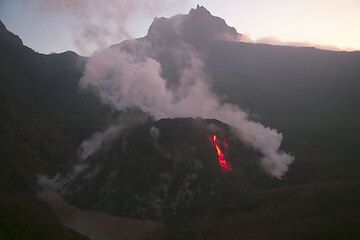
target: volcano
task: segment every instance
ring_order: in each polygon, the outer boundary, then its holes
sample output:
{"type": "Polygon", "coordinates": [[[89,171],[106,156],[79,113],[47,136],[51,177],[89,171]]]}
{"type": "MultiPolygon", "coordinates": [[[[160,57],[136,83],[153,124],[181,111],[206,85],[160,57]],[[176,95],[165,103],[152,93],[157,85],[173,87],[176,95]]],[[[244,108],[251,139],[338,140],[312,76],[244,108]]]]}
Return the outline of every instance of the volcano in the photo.
{"type": "MultiPolygon", "coordinates": [[[[360,178],[359,105],[360,53],[326,51],[312,48],[276,46],[220,40],[217,31],[230,38],[240,36],[221,19],[213,16],[200,6],[189,13],[167,18],[157,18],[151,26],[148,35],[135,41],[128,40],[114,46],[139,55],[138,61],[145,57],[151,57],[160,63],[163,77],[169,80],[169,87],[178,88],[179,70],[190,62],[182,57],[183,49],[177,49],[179,43],[185,44],[198,52],[207,74],[213,79],[211,86],[222,99],[238,105],[249,112],[254,120],[275,128],[284,133],[284,149],[294,154],[297,159],[281,181],[270,177],[259,166],[260,153],[234,135],[231,127],[215,119],[185,118],[135,121],[125,128],[110,126],[110,139],[101,133],[117,118],[118,112],[103,104],[95,93],[78,87],[89,59],[72,52],[41,54],[24,45],[19,37],[12,33],[0,22],[0,239],[89,239],[59,220],[47,203],[35,197],[40,187],[37,182],[38,175],[56,176],[59,191],[66,200],[78,207],[117,215],[161,219],[170,235],[166,239],[349,239],[360,239],[360,178]],[[81,147],[92,136],[100,136],[100,147],[95,151],[84,153],[81,147]],[[219,162],[219,153],[211,138],[214,134],[232,171],[223,171],[219,162]]],[[[101,224],[89,216],[89,210],[83,216],[86,221],[63,208],[56,208],[62,214],[67,214],[71,222],[99,232],[99,225],[107,227],[102,233],[109,233],[108,228],[119,229],[101,218],[101,224]]],[[[126,232],[141,232],[142,225],[148,227],[147,220],[136,219],[137,226],[122,225],[126,232]]],[[[128,239],[119,235],[114,239],[128,239]]]]}
{"type": "MultiPolygon", "coordinates": [[[[141,218],[158,218],[176,215],[182,212],[191,211],[234,196],[250,188],[255,188],[269,181],[269,177],[260,168],[257,164],[261,154],[243,142],[233,133],[231,127],[216,120],[210,120],[187,118],[179,118],[175,119],[164,119],[157,121],[148,120],[124,130],[112,141],[105,144],[85,161],[85,170],[75,176],[71,175],[64,179],[60,192],[69,202],[82,208],[101,211],[122,216],[141,218]],[[224,167],[218,163],[218,149],[214,147],[214,143],[219,144],[219,140],[213,141],[214,131],[219,139],[226,138],[229,146],[227,156],[231,155],[231,171],[224,172],[224,167]]],[[[224,166],[229,168],[229,164],[224,166]]]]}

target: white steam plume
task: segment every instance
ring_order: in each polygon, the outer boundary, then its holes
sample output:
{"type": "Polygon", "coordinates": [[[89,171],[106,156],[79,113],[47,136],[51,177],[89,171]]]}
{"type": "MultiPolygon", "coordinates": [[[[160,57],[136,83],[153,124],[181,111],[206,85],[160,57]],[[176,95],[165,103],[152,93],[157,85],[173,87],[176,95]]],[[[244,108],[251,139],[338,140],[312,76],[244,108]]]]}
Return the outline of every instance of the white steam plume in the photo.
{"type": "Polygon", "coordinates": [[[145,114],[137,112],[126,112],[120,116],[114,124],[109,126],[106,130],[101,132],[97,132],[90,138],[82,142],[78,150],[78,156],[81,161],[83,161],[96,152],[104,145],[108,144],[115,138],[125,130],[135,125],[145,122],[149,118],[145,114]]]}
{"type": "Polygon", "coordinates": [[[147,114],[136,112],[130,112],[123,113],[117,120],[117,122],[109,126],[105,131],[97,132],[91,137],[83,142],[78,149],[78,156],[79,158],[77,163],[75,163],[71,170],[62,178],[60,174],[56,175],[53,180],[58,186],[61,191],[66,191],[66,185],[77,176],[85,171],[89,168],[88,158],[94,154],[103,147],[110,144],[113,139],[117,137],[125,130],[135,125],[145,122],[148,118],[147,114]]]}
{"type": "MultiPolygon", "coordinates": [[[[176,51],[172,48],[152,49],[146,56],[127,53],[116,48],[112,48],[95,53],[90,59],[85,69],[84,76],[79,83],[83,87],[89,87],[96,91],[104,104],[108,104],[119,110],[136,107],[147,113],[151,114],[155,119],[182,117],[196,117],[217,119],[236,128],[241,139],[249,143],[264,155],[261,161],[262,167],[270,174],[280,179],[288,169],[294,158],[279,149],[283,136],[275,130],[265,127],[259,123],[248,120],[247,114],[240,110],[238,106],[221,102],[218,96],[212,92],[207,76],[204,71],[204,64],[198,53],[190,46],[182,43],[176,51]],[[179,85],[175,88],[168,86],[167,81],[161,75],[161,66],[159,62],[149,56],[157,56],[159,51],[165,51],[178,57],[182,56],[181,63],[187,62],[180,67],[179,85]]],[[[142,53],[149,43],[138,42],[136,51],[142,53]]]]}
{"type": "Polygon", "coordinates": [[[78,155],[80,159],[80,160],[84,160],[101,148],[102,145],[107,142],[110,141],[118,135],[125,127],[126,126],[120,125],[108,127],[106,131],[102,132],[98,132],[94,134],[91,138],[84,141],[80,146],[78,150],[78,155]]]}
{"type": "Polygon", "coordinates": [[[131,38],[128,28],[133,22],[137,22],[142,19],[151,19],[156,15],[161,14],[171,9],[175,9],[180,6],[187,5],[189,1],[171,0],[108,0],[40,0],[36,2],[40,11],[57,15],[62,18],[66,18],[67,22],[71,22],[72,26],[68,27],[73,29],[74,41],[80,52],[87,55],[97,49],[106,47],[125,38],[131,38]]]}

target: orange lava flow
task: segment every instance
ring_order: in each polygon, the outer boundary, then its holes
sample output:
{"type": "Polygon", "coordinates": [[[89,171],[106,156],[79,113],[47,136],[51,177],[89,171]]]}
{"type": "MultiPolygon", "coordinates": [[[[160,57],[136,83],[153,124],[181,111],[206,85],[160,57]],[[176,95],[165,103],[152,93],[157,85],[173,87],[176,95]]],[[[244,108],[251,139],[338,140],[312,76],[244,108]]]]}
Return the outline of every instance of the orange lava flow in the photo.
{"type": "Polygon", "coordinates": [[[223,172],[227,172],[232,170],[232,169],[229,163],[226,159],[224,154],[217,139],[217,137],[214,133],[211,138],[211,140],[213,143],[215,147],[217,152],[219,165],[221,166],[223,172]]]}

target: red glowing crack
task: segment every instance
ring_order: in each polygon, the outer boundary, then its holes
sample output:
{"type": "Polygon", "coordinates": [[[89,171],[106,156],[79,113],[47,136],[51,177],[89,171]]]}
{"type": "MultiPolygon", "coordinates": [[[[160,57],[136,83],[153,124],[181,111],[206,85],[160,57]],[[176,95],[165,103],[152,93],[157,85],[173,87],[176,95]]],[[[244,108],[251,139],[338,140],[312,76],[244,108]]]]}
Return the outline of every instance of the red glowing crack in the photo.
{"type": "MultiPolygon", "coordinates": [[[[219,164],[222,169],[223,172],[227,172],[232,171],[232,169],[229,163],[226,159],[224,154],[221,148],[218,140],[216,134],[213,134],[211,138],[211,140],[213,143],[216,150],[218,156],[218,160],[219,164]]],[[[227,146],[227,141],[226,144],[227,146]]]]}

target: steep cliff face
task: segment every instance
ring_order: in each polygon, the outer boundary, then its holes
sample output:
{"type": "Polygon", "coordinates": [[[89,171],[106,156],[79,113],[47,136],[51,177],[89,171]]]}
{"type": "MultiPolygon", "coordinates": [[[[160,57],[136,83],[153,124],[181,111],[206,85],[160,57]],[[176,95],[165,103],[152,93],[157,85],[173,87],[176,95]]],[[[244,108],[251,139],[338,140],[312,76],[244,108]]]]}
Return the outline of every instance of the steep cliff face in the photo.
{"type": "Polygon", "coordinates": [[[0,41],[6,41],[16,45],[23,45],[23,43],[19,36],[16,35],[7,30],[5,26],[1,20],[0,23],[0,41]]]}
{"type": "Polygon", "coordinates": [[[85,130],[87,126],[78,132],[73,127],[75,122],[79,120],[88,122],[95,115],[94,108],[95,104],[101,109],[100,104],[95,97],[78,91],[78,82],[81,75],[84,59],[76,54],[70,52],[48,55],[39,54],[22,44],[21,39],[7,30],[4,25],[0,22],[0,179],[0,239],[88,239],[66,228],[58,221],[46,204],[36,198],[37,180],[37,174],[52,174],[61,170],[66,162],[76,157],[76,150],[85,133],[91,134],[98,127],[89,127],[93,130],[85,130]],[[88,111],[82,112],[87,106],[91,107],[88,111]],[[89,101],[94,103],[89,105],[89,101]]]}
{"type": "Polygon", "coordinates": [[[205,8],[198,5],[196,9],[191,9],[189,13],[174,16],[170,18],[155,18],[149,29],[146,39],[154,44],[175,44],[182,41],[193,46],[199,50],[206,49],[213,41],[222,40],[238,40],[242,36],[236,30],[236,29],[227,25],[224,19],[214,16],[205,8]]]}
{"type": "Polygon", "coordinates": [[[84,208],[109,212],[124,216],[157,218],[167,216],[179,216],[171,225],[172,239],[254,239],[340,239],[347,235],[351,239],[359,239],[359,139],[359,101],[360,57],[359,53],[321,51],[313,48],[299,48],[219,41],[218,35],[236,37],[237,33],[222,20],[210,15],[206,9],[199,7],[184,15],[155,19],[146,38],[122,42],[120,47],[130,51],[142,50],[161,63],[163,76],[176,79],[178,60],[166,53],[180,43],[205,55],[204,60],[206,71],[214,78],[213,86],[220,95],[254,113],[253,117],[264,121],[284,132],[286,148],[297,156],[297,160],[281,183],[268,178],[257,165],[259,153],[242,142],[233,138],[229,127],[215,120],[191,119],[166,119],[158,121],[149,120],[128,128],[92,155],[78,168],[77,150],[82,142],[103,129],[113,120],[109,109],[101,105],[99,99],[79,88],[78,83],[83,71],[85,59],[72,52],[48,55],[39,54],[23,45],[21,40],[0,23],[0,239],[59,239],[84,239],[60,225],[46,205],[35,199],[36,175],[62,173],[74,168],[86,170],[66,179],[60,191],[71,203],[84,208]],[[224,148],[226,138],[229,146],[228,155],[233,171],[228,173],[221,172],[214,146],[209,137],[215,129],[224,148]]]}
{"type": "Polygon", "coordinates": [[[138,55],[140,58],[147,57],[153,58],[161,64],[161,73],[163,77],[169,80],[167,84],[176,86],[179,82],[180,74],[183,68],[188,68],[196,58],[201,62],[206,60],[206,57],[210,51],[212,46],[217,43],[221,44],[238,41],[241,36],[234,28],[227,25],[224,19],[214,16],[204,7],[199,6],[195,9],[191,9],[188,14],[179,14],[169,18],[162,17],[160,18],[155,18],[149,28],[147,35],[138,39],[126,40],[118,44],[113,45],[112,48],[117,48],[135,55],[138,55]]]}

